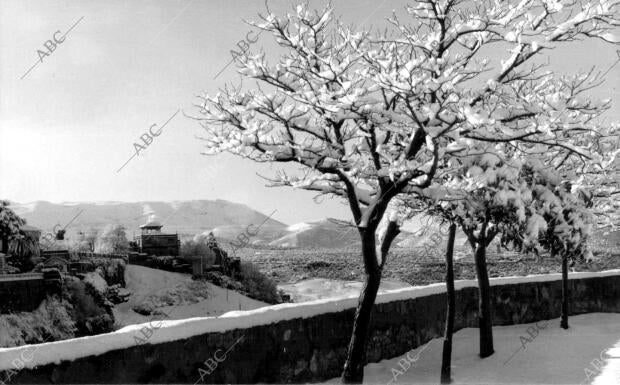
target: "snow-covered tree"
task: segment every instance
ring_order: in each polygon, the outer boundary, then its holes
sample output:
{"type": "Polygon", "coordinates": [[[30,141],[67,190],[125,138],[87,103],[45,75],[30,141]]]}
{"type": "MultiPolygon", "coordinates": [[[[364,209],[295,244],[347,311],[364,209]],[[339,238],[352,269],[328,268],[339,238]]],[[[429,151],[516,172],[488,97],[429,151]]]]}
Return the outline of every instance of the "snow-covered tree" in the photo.
{"type": "Polygon", "coordinates": [[[225,151],[259,162],[275,162],[302,165],[302,172],[280,171],[272,178],[272,185],[289,186],[343,197],[348,203],[362,242],[362,255],[366,276],[354,322],[353,331],[342,379],[346,382],[362,382],[370,316],[391,242],[400,225],[391,219],[382,238],[376,233],[392,200],[399,195],[419,194],[432,183],[455,156],[470,156],[480,142],[511,146],[515,152],[545,151],[552,161],[562,162],[562,157],[588,159],[588,143],[583,139],[584,131],[593,130],[589,112],[598,113],[608,107],[608,103],[583,107],[577,104],[578,93],[571,93],[569,85],[534,60],[556,45],[589,36],[609,41],[608,28],[618,22],[616,13],[618,1],[571,2],[546,0],[494,1],[423,0],[406,9],[409,20],[391,19],[393,30],[381,36],[350,29],[334,21],[331,7],[313,13],[306,4],[298,6],[294,14],[280,17],[269,11],[255,26],[273,36],[280,49],[276,64],[270,64],[264,52],[236,57],[240,74],[252,81],[252,87],[228,86],[215,96],[201,95],[198,118],[205,130],[206,154],[215,154],[225,151]],[[485,47],[509,48],[506,57],[495,66],[486,59],[485,47]]]}
{"type": "Polygon", "coordinates": [[[40,255],[39,241],[30,234],[22,230],[22,226],[26,225],[26,221],[15,213],[10,207],[10,202],[2,200],[0,200],[0,241],[2,246],[0,252],[11,255],[12,259],[11,263],[21,271],[24,272],[30,271],[34,265],[31,259],[40,255]]]}
{"type": "Polygon", "coordinates": [[[98,230],[92,228],[87,231],[79,231],[75,237],[70,240],[69,245],[69,250],[73,251],[84,252],[94,252],[96,243],[98,236],[98,230]]]}
{"type": "Polygon", "coordinates": [[[488,146],[480,146],[480,154],[456,159],[460,167],[452,170],[450,179],[445,179],[442,186],[433,186],[427,190],[432,193],[436,189],[429,211],[459,225],[465,234],[473,251],[479,292],[478,320],[480,332],[480,356],[484,358],[493,354],[492,315],[489,278],[487,269],[486,250],[495,237],[516,227],[527,229],[523,233],[525,237],[537,236],[538,232],[534,228],[536,224],[528,220],[528,208],[531,203],[531,188],[520,179],[520,173],[523,163],[518,157],[512,158],[500,148],[496,146],[494,154],[488,151],[488,146]]]}
{"type": "MultiPolygon", "coordinates": [[[[447,237],[445,253],[446,269],[445,279],[446,285],[446,295],[447,299],[445,328],[443,345],[440,380],[441,384],[448,384],[452,382],[451,375],[452,340],[456,315],[456,294],[454,282],[454,270],[453,266],[454,260],[454,249],[457,227],[457,219],[452,209],[458,197],[450,204],[451,199],[446,193],[444,197],[445,199],[443,206],[436,198],[436,194],[434,194],[435,198],[409,197],[405,200],[399,200],[401,211],[406,212],[405,217],[412,218],[410,217],[418,216],[420,212],[424,212],[433,223],[439,223],[440,226],[434,226],[429,230],[434,232],[435,239],[441,239],[441,231],[437,231],[443,228],[447,228],[447,237]]],[[[435,242],[434,247],[435,250],[439,249],[440,242],[435,242]]],[[[428,220],[426,225],[428,228],[428,220]]]]}
{"type": "Polygon", "coordinates": [[[129,247],[129,243],[127,239],[124,226],[120,225],[114,225],[110,224],[105,227],[95,244],[95,252],[100,253],[118,253],[126,251],[129,247]]]}
{"type": "MultiPolygon", "coordinates": [[[[539,245],[550,252],[552,257],[559,255],[562,261],[562,296],[561,327],[568,328],[569,299],[568,268],[569,261],[584,260],[589,261],[593,258],[589,240],[593,229],[600,227],[614,227],[614,207],[620,207],[618,200],[620,189],[620,131],[617,126],[612,125],[596,132],[591,141],[596,158],[588,162],[577,162],[570,160],[560,164],[552,170],[541,172],[540,165],[544,162],[530,159],[531,168],[527,169],[524,177],[533,187],[534,202],[532,208],[546,221],[546,227],[534,243],[519,245],[525,248],[535,248],[539,245]]],[[[522,240],[516,237],[517,243],[522,240]]]]}
{"type": "Polygon", "coordinates": [[[574,182],[572,189],[579,193],[580,197],[587,205],[592,207],[592,212],[594,216],[594,229],[601,233],[616,231],[620,228],[620,130],[619,126],[613,126],[598,142],[597,151],[600,155],[600,161],[593,163],[589,163],[586,168],[581,164],[568,164],[562,170],[564,174],[569,174],[574,182]]]}
{"type": "Polygon", "coordinates": [[[593,223],[593,216],[586,206],[586,202],[582,199],[583,195],[572,189],[569,182],[554,187],[555,197],[546,199],[542,194],[544,201],[542,209],[547,225],[547,231],[541,235],[540,242],[550,253],[552,257],[560,254],[562,262],[562,295],[561,318],[561,328],[568,329],[569,299],[568,270],[569,260],[575,261],[579,258],[588,259],[592,253],[588,246],[588,239],[590,235],[593,223]]]}

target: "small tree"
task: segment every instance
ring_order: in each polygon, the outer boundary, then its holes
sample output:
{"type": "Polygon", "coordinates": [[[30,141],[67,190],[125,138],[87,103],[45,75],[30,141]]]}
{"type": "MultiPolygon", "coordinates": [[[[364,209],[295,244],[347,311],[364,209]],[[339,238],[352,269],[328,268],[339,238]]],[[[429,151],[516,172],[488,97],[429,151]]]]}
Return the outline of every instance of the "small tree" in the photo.
{"type": "Polygon", "coordinates": [[[94,252],[98,236],[98,231],[92,227],[89,231],[79,231],[76,238],[72,239],[69,245],[69,249],[73,251],[84,252],[94,252]]]}
{"type": "MultiPolygon", "coordinates": [[[[488,146],[478,145],[478,155],[460,157],[458,163],[460,168],[453,168],[444,178],[443,187],[433,186],[428,191],[434,198],[425,202],[427,212],[449,222],[458,224],[466,235],[474,253],[479,292],[479,306],[478,311],[480,334],[480,357],[486,357],[493,354],[492,315],[489,278],[486,263],[486,249],[497,235],[501,235],[504,244],[510,239],[517,237],[514,243],[525,244],[537,243],[540,231],[548,229],[544,219],[535,209],[533,194],[539,187],[531,176],[531,159],[524,153],[495,147],[496,153],[490,152],[488,146]]],[[[541,173],[549,173],[544,164],[534,163],[542,168],[541,173]]],[[[421,200],[415,199],[414,204],[421,200]]]]}
{"type": "Polygon", "coordinates": [[[205,238],[200,238],[194,237],[193,239],[189,239],[182,242],[180,252],[180,257],[190,257],[203,256],[210,255],[210,248],[208,243],[205,238]]]}
{"type": "Polygon", "coordinates": [[[592,215],[586,198],[588,194],[578,189],[569,182],[563,180],[559,176],[561,170],[545,170],[537,169],[532,165],[541,165],[536,159],[531,159],[521,170],[521,180],[531,188],[531,202],[526,211],[527,221],[516,224],[502,232],[502,244],[515,246],[519,250],[527,252],[534,250],[538,254],[539,245],[549,251],[552,258],[560,254],[562,262],[562,289],[561,312],[561,328],[568,329],[569,301],[568,262],[584,256],[590,253],[588,249],[588,238],[592,225],[592,215]]]}
{"type": "Polygon", "coordinates": [[[40,251],[38,239],[37,239],[32,235],[20,230],[18,234],[14,235],[9,238],[9,247],[8,251],[10,255],[12,255],[14,261],[13,264],[22,272],[27,272],[33,269],[34,265],[32,258],[36,258],[40,256],[40,251]]]}
{"type": "MultiPolygon", "coordinates": [[[[556,164],[552,172],[535,168],[529,169],[525,178],[536,187],[533,191],[534,199],[534,208],[546,221],[547,227],[540,235],[538,241],[533,244],[525,245],[525,249],[534,248],[539,244],[550,253],[552,257],[560,255],[562,268],[562,286],[561,327],[565,329],[569,327],[568,322],[570,299],[568,275],[569,262],[573,263],[578,260],[590,260],[592,253],[589,246],[589,239],[592,231],[597,225],[601,228],[614,227],[614,213],[620,206],[617,201],[620,196],[620,131],[617,123],[610,125],[600,125],[597,130],[589,130],[588,144],[590,148],[590,160],[585,161],[567,157],[561,162],[556,164]]],[[[581,115],[589,121],[595,121],[602,111],[594,101],[579,102],[575,100],[572,104],[576,107],[581,115]]],[[[586,75],[563,79],[573,94],[578,94],[590,84],[586,75]]],[[[532,164],[539,165],[544,162],[539,156],[532,164]]]]}
{"type": "Polygon", "coordinates": [[[449,185],[453,185],[453,191],[441,200],[441,213],[453,222],[458,224],[466,235],[473,252],[478,283],[478,317],[480,345],[479,355],[483,358],[493,354],[491,291],[486,258],[486,249],[497,235],[526,221],[527,208],[531,199],[530,188],[519,179],[520,162],[518,158],[509,161],[506,154],[499,151],[493,155],[481,150],[482,155],[473,156],[461,159],[462,170],[456,173],[449,185]]]}
{"type": "Polygon", "coordinates": [[[202,258],[208,256],[215,256],[215,263],[223,264],[226,254],[219,247],[215,238],[211,231],[208,235],[202,234],[195,235],[192,240],[187,240],[182,243],[180,253],[181,257],[198,257],[202,258]]]}
{"type": "Polygon", "coordinates": [[[121,253],[128,250],[129,244],[126,236],[125,229],[122,225],[111,225],[106,226],[97,240],[95,244],[95,252],[102,253],[121,253]]]}
{"type": "Polygon", "coordinates": [[[588,247],[588,239],[592,226],[592,215],[586,210],[584,202],[579,202],[577,197],[570,190],[570,185],[566,184],[564,186],[560,186],[557,191],[561,198],[564,208],[560,214],[555,216],[550,216],[548,221],[551,225],[546,233],[541,237],[541,241],[547,248],[553,256],[560,254],[562,262],[562,286],[561,327],[565,329],[569,329],[568,318],[570,311],[570,297],[568,277],[569,260],[575,262],[578,258],[582,258],[589,253],[588,247]]]}
{"type": "Polygon", "coordinates": [[[535,249],[540,245],[549,252],[552,258],[561,255],[562,275],[561,326],[564,330],[568,328],[569,300],[568,263],[589,253],[587,242],[592,226],[593,220],[592,215],[587,206],[591,206],[584,199],[584,193],[572,188],[569,182],[560,182],[560,178],[537,174],[533,169],[527,169],[525,178],[532,186],[533,203],[530,209],[535,212],[544,219],[546,225],[539,228],[539,237],[525,240],[517,235],[512,238],[522,251],[535,249]]]}
{"type": "MultiPolygon", "coordinates": [[[[456,218],[452,213],[452,207],[444,205],[443,207],[440,202],[430,198],[416,197],[412,200],[410,196],[408,199],[398,201],[399,207],[407,220],[420,215],[420,213],[425,213],[427,217],[426,221],[419,230],[412,234],[415,236],[426,235],[430,232],[434,232],[431,236],[433,243],[430,249],[425,247],[424,255],[429,256],[432,250],[436,250],[443,233],[442,229],[447,228],[447,240],[445,253],[446,269],[446,276],[445,274],[447,305],[441,367],[440,383],[446,384],[451,382],[451,365],[452,343],[456,310],[456,295],[454,281],[454,269],[453,264],[454,246],[457,227],[456,218]],[[440,226],[432,226],[435,222],[440,222],[440,226]]],[[[447,202],[451,199],[446,196],[444,196],[447,202]]]]}

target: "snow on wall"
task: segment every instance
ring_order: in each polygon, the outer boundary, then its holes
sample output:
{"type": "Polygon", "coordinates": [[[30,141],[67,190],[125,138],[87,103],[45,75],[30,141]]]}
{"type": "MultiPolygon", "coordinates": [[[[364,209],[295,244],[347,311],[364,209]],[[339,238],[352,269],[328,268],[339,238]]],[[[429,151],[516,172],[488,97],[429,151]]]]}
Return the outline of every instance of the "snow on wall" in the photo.
{"type": "MultiPolygon", "coordinates": [[[[171,320],[153,321],[151,328],[154,332],[147,343],[154,344],[183,339],[212,332],[221,332],[236,329],[241,329],[299,318],[308,318],[325,313],[338,312],[357,307],[357,295],[345,298],[331,299],[322,299],[310,302],[275,305],[247,311],[232,311],[218,317],[199,317],[181,320],[171,320]]],[[[135,346],[134,337],[144,338],[139,332],[141,328],[150,326],[146,323],[128,326],[114,332],[103,334],[47,343],[9,348],[0,348],[0,371],[14,369],[13,361],[17,360],[23,368],[28,368],[75,359],[92,355],[98,355],[114,350],[135,346]]],[[[378,295],[376,303],[385,303],[416,298],[445,292],[445,283],[437,283],[424,286],[412,287],[393,290],[378,295]]],[[[552,274],[494,278],[490,279],[492,286],[509,285],[523,283],[555,281],[561,280],[561,273],[552,274]]],[[[593,278],[620,275],[620,269],[599,272],[587,272],[569,273],[569,279],[593,278]]],[[[457,290],[470,287],[477,287],[477,280],[459,280],[454,282],[457,290]]]]}

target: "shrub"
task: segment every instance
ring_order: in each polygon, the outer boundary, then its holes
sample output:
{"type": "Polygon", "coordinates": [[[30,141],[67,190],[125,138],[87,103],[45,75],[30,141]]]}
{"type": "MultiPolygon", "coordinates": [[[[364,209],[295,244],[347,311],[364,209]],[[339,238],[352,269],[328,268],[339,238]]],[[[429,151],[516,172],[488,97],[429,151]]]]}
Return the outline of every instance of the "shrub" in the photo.
{"type": "Polygon", "coordinates": [[[90,259],[98,270],[109,286],[116,284],[120,284],[121,286],[125,286],[125,282],[124,278],[126,266],[126,262],[124,260],[116,258],[101,258],[98,257],[90,259]]]}
{"type": "Polygon", "coordinates": [[[86,319],[83,326],[78,323],[78,331],[81,327],[85,333],[85,335],[92,335],[105,333],[109,332],[113,330],[114,322],[114,317],[108,314],[102,314],[97,316],[86,319]]]}
{"type": "Polygon", "coordinates": [[[264,274],[254,265],[248,262],[242,262],[240,271],[238,275],[239,280],[243,286],[244,291],[247,292],[248,296],[255,299],[272,304],[282,303],[282,299],[276,285],[276,283],[264,274]]]}
{"type": "Polygon", "coordinates": [[[0,347],[9,347],[30,344],[42,343],[48,341],[61,340],[75,337],[76,326],[69,313],[72,307],[67,301],[62,300],[57,297],[47,297],[34,312],[23,312],[12,314],[0,315],[0,347]]]}
{"type": "Polygon", "coordinates": [[[150,257],[150,267],[163,270],[169,271],[173,271],[174,269],[174,263],[175,257],[171,256],[152,256],[154,257],[150,257]]]}
{"type": "Polygon", "coordinates": [[[329,268],[332,266],[331,263],[324,261],[313,261],[306,264],[306,269],[311,270],[315,270],[325,268],[329,268]]]}
{"type": "Polygon", "coordinates": [[[225,288],[247,294],[247,289],[243,283],[235,280],[225,275],[223,275],[221,281],[221,286],[225,288]]]}
{"type": "Polygon", "coordinates": [[[76,336],[90,335],[112,331],[114,321],[109,304],[103,295],[102,295],[91,285],[76,279],[67,279],[65,282],[63,296],[73,305],[71,312],[72,318],[75,320],[77,329],[76,336]]]}
{"type": "Polygon", "coordinates": [[[180,253],[179,253],[181,257],[186,257],[203,256],[210,255],[212,252],[207,241],[201,238],[195,238],[196,239],[188,240],[184,241],[181,246],[180,253]]]}
{"type": "Polygon", "coordinates": [[[154,308],[152,304],[148,303],[142,303],[132,307],[132,310],[137,313],[141,315],[148,316],[152,314],[154,310],[154,308]]]}
{"type": "Polygon", "coordinates": [[[210,271],[203,274],[202,277],[208,281],[218,286],[222,286],[221,283],[223,275],[221,273],[217,272],[210,271]]]}
{"type": "Polygon", "coordinates": [[[212,272],[207,272],[202,276],[205,280],[223,288],[224,288],[241,292],[245,291],[244,285],[240,282],[235,280],[230,277],[225,275],[220,272],[214,271],[210,271],[212,272]]]}
{"type": "Polygon", "coordinates": [[[23,312],[12,314],[0,315],[0,347],[8,347],[40,343],[109,332],[113,330],[114,321],[109,301],[91,285],[83,282],[76,278],[66,278],[61,296],[51,296],[42,301],[39,307],[34,312],[23,312]]]}
{"type": "Polygon", "coordinates": [[[80,320],[90,316],[95,316],[100,314],[101,310],[91,295],[87,293],[85,283],[76,279],[67,279],[65,282],[63,296],[73,304],[74,309],[74,313],[78,316],[77,319],[80,320]]]}
{"type": "Polygon", "coordinates": [[[246,295],[251,298],[271,304],[283,303],[282,292],[278,290],[275,282],[264,274],[254,265],[248,262],[243,262],[240,267],[240,271],[235,273],[233,278],[219,272],[207,272],[200,277],[220,287],[234,290],[246,295]]]}
{"type": "Polygon", "coordinates": [[[190,264],[188,264],[186,260],[182,258],[173,256],[148,256],[146,261],[143,265],[148,267],[167,271],[178,272],[191,273],[192,269],[190,264]]]}

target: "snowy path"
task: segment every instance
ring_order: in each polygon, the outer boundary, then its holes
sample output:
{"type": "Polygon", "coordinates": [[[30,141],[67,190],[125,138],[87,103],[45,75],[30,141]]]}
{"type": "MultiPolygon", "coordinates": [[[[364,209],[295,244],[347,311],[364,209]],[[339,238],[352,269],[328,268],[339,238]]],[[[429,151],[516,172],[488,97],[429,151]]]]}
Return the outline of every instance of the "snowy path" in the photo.
{"type": "MultiPolygon", "coordinates": [[[[540,331],[536,336],[536,324],[494,327],[495,354],[485,359],[478,358],[478,330],[471,328],[463,329],[455,334],[453,344],[452,372],[453,384],[571,384],[620,385],[620,314],[593,313],[569,318],[570,329],[564,330],[559,327],[559,319],[539,322],[540,331]]],[[[366,365],[364,383],[381,384],[435,384],[439,382],[442,347],[442,339],[436,339],[408,353],[400,357],[366,365]]],[[[328,383],[337,383],[339,379],[332,379],[328,383]]]]}

